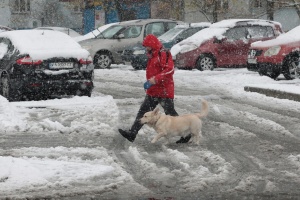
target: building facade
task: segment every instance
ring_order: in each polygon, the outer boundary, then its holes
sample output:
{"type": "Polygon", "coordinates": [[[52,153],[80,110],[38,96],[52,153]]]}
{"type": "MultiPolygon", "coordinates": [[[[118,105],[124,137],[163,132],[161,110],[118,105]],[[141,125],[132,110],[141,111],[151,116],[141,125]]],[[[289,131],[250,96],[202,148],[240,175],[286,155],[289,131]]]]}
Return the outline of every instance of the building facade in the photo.
{"type": "Polygon", "coordinates": [[[223,19],[238,18],[254,18],[269,19],[271,15],[274,21],[278,21],[282,24],[285,31],[289,30],[300,24],[300,0],[288,0],[276,1],[277,3],[270,4],[271,1],[263,0],[171,0],[169,1],[151,0],[59,0],[0,0],[0,25],[8,26],[14,29],[29,29],[41,26],[58,26],[71,28],[83,34],[87,33],[104,24],[135,19],[156,18],[171,18],[188,22],[210,22],[219,21],[223,19]]]}
{"type": "Polygon", "coordinates": [[[78,31],[82,31],[82,9],[75,4],[71,4],[69,1],[51,0],[0,0],[0,24],[3,25],[8,26],[14,29],[30,29],[41,26],[58,26],[71,28],[78,31]]]}

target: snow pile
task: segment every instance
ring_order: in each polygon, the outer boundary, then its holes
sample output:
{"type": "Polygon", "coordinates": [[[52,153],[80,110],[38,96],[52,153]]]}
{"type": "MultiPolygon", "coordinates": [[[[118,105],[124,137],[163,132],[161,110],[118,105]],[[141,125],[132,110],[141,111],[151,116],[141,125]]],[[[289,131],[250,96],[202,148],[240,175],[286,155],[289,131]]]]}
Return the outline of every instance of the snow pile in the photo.
{"type": "Polygon", "coordinates": [[[1,130],[0,128],[0,133],[3,131],[7,133],[7,132],[16,131],[23,131],[28,128],[28,124],[23,120],[26,118],[27,114],[21,113],[19,109],[14,105],[10,103],[9,103],[7,99],[0,95],[0,124],[1,130]]]}

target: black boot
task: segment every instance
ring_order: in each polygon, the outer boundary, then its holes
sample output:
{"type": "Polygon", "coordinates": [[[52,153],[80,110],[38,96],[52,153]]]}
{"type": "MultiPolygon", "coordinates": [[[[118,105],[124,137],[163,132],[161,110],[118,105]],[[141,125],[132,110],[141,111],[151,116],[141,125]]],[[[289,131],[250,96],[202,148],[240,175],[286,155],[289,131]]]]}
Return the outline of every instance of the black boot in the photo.
{"type": "Polygon", "coordinates": [[[179,143],[185,143],[189,142],[189,141],[191,138],[191,134],[189,134],[189,135],[185,137],[181,137],[180,140],[176,141],[177,145],[179,143]]]}
{"type": "Polygon", "coordinates": [[[119,133],[125,138],[129,141],[132,142],[134,141],[136,137],[136,133],[135,133],[130,130],[124,131],[126,130],[118,129],[119,133]]]}

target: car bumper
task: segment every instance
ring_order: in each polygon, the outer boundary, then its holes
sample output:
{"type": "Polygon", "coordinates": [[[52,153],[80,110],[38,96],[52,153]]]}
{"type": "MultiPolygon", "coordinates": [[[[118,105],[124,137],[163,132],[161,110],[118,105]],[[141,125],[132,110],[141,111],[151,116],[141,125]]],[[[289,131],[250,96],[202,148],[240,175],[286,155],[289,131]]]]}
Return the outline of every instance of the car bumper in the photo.
{"type": "Polygon", "coordinates": [[[262,70],[266,72],[276,72],[280,73],[281,72],[282,66],[281,64],[265,63],[258,63],[257,65],[257,69],[260,70],[262,70]]]}
{"type": "Polygon", "coordinates": [[[247,69],[250,71],[254,71],[254,72],[258,71],[258,66],[259,68],[258,64],[253,64],[247,63],[247,69]]]}
{"type": "Polygon", "coordinates": [[[77,94],[81,92],[84,93],[91,92],[94,86],[93,81],[88,79],[76,80],[45,80],[33,79],[29,80],[19,79],[15,79],[12,83],[12,87],[14,90],[18,90],[19,93],[26,94],[38,94],[46,96],[49,95],[73,95],[77,94]]]}

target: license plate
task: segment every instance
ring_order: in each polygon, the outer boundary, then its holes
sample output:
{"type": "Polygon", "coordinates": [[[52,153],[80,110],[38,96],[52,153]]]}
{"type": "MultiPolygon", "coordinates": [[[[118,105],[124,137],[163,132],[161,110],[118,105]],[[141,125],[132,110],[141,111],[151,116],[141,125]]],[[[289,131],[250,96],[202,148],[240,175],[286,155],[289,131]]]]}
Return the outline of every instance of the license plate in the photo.
{"type": "Polygon", "coordinates": [[[248,63],[253,64],[257,64],[257,60],[254,58],[248,58],[248,63]]]}
{"type": "Polygon", "coordinates": [[[73,63],[71,62],[60,62],[58,63],[49,63],[49,69],[72,69],[73,67],[73,63]]]}

